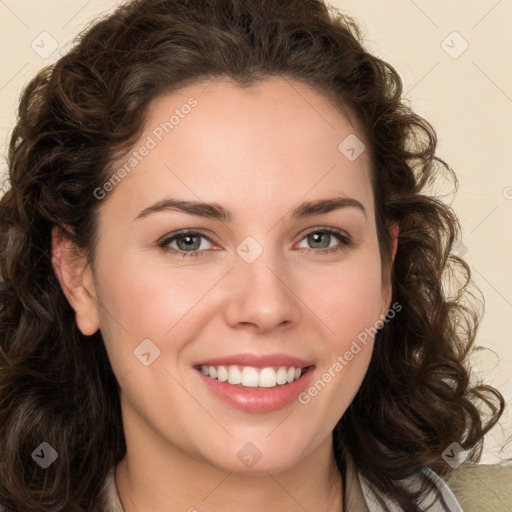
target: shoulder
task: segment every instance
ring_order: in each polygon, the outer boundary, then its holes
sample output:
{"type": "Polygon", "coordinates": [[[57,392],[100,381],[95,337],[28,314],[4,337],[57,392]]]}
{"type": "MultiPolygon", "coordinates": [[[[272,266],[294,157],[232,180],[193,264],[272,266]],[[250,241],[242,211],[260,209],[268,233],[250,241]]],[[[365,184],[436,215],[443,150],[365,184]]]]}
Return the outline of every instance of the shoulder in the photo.
{"type": "MultiPolygon", "coordinates": [[[[433,484],[433,488],[428,491],[417,505],[420,510],[426,512],[463,512],[463,511],[455,496],[445,482],[435,472],[428,468],[424,468],[411,477],[400,481],[401,485],[413,491],[418,491],[427,480],[433,484]]],[[[360,484],[370,512],[380,512],[386,510],[390,512],[402,512],[402,509],[395,503],[387,497],[378,492],[366,479],[359,475],[360,484]],[[381,505],[382,501],[386,504],[387,510],[381,505]]]]}

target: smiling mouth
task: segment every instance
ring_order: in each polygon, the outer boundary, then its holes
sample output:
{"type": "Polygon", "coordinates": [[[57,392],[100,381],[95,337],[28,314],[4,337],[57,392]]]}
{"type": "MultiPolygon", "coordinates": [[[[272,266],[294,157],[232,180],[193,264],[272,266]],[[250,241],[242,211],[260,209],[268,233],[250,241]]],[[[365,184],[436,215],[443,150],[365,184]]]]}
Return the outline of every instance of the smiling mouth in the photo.
{"type": "Polygon", "coordinates": [[[259,388],[266,389],[284,386],[300,379],[309,367],[280,366],[259,368],[250,366],[228,365],[201,365],[195,368],[209,378],[236,386],[247,388],[259,388]]]}

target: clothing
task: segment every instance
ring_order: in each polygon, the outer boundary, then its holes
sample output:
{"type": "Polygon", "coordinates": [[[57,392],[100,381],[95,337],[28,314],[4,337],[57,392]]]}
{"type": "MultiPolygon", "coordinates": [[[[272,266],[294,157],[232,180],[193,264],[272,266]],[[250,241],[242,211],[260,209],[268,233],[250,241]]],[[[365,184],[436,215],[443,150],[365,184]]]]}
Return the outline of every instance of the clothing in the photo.
{"type": "MultiPolygon", "coordinates": [[[[350,457],[345,456],[346,469],[344,482],[345,508],[344,512],[387,512],[377,499],[378,493],[387,505],[389,512],[402,512],[401,508],[381,495],[357,472],[352,463],[350,457]]],[[[455,497],[445,482],[430,469],[426,468],[422,471],[436,486],[441,496],[440,500],[432,493],[428,494],[420,505],[421,510],[425,512],[463,512],[455,497]]],[[[108,474],[101,492],[102,505],[101,512],[124,512],[117,490],[115,479],[115,466],[113,466],[108,474]]],[[[418,486],[420,479],[416,477],[403,482],[414,489],[418,486]]],[[[6,508],[0,506],[0,512],[11,512],[6,508]]]]}
{"type": "MultiPolygon", "coordinates": [[[[387,511],[379,502],[376,497],[377,493],[367,481],[358,474],[351,461],[350,457],[345,456],[346,471],[344,483],[345,505],[345,512],[383,512],[387,511]]],[[[426,467],[423,472],[436,486],[442,497],[440,501],[433,493],[427,494],[420,506],[421,510],[427,512],[463,512],[455,497],[447,485],[439,476],[426,467]]],[[[118,495],[115,483],[115,467],[112,467],[107,477],[103,491],[105,507],[103,512],[124,512],[118,495]]],[[[381,496],[390,512],[401,512],[402,509],[385,497],[381,496]]],[[[412,478],[403,483],[415,489],[419,484],[419,478],[412,478]]]]}

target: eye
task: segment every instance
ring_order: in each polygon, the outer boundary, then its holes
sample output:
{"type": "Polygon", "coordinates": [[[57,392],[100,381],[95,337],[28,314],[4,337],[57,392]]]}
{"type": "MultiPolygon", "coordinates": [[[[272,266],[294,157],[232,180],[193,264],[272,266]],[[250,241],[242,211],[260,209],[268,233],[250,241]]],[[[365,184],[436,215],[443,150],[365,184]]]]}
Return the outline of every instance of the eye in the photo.
{"type": "MultiPolygon", "coordinates": [[[[198,231],[187,230],[177,233],[158,242],[157,245],[165,251],[180,255],[184,258],[196,257],[201,256],[204,251],[211,249],[212,241],[208,236],[198,231]],[[206,244],[202,242],[206,240],[206,244]]],[[[305,247],[307,252],[312,252],[316,254],[326,254],[341,250],[351,245],[351,237],[340,230],[332,228],[321,229],[317,228],[305,235],[302,239],[313,247],[305,247]]]]}
{"type": "Polygon", "coordinates": [[[320,229],[316,228],[315,230],[311,231],[302,238],[311,246],[306,248],[307,252],[311,251],[322,254],[330,253],[341,250],[351,245],[351,238],[340,230],[332,228],[320,229]],[[334,243],[338,240],[338,244],[334,243]]]}
{"type": "Polygon", "coordinates": [[[210,238],[200,232],[194,231],[183,231],[165,239],[158,243],[158,246],[167,251],[178,253],[185,258],[190,257],[198,257],[201,251],[206,250],[212,247],[204,247],[203,241],[206,240],[208,244],[212,244],[210,238]]]}

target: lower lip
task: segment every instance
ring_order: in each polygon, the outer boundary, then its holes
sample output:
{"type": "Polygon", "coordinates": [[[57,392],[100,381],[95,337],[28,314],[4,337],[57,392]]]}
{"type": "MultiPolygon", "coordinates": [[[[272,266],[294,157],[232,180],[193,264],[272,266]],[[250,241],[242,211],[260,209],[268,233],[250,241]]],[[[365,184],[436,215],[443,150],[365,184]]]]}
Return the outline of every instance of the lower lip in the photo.
{"type": "Polygon", "coordinates": [[[243,387],[240,385],[232,385],[227,382],[222,382],[204,375],[197,369],[198,375],[212,393],[225,402],[238,409],[248,412],[269,412],[278,410],[295,401],[300,393],[305,390],[312,378],[314,367],[308,367],[302,376],[294,382],[270,388],[259,388],[243,387]]]}

